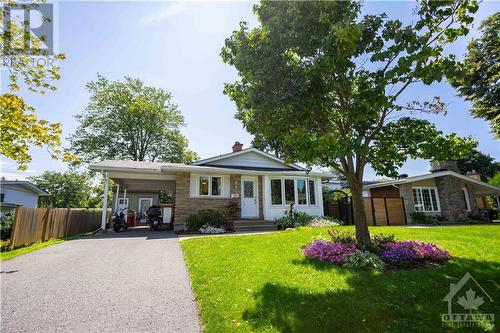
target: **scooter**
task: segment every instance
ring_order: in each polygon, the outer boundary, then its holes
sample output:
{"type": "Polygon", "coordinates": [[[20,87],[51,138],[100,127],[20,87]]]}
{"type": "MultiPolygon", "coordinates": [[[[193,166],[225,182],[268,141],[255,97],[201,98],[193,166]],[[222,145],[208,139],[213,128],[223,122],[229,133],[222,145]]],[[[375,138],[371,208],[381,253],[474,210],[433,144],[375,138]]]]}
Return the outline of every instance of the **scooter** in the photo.
{"type": "Polygon", "coordinates": [[[126,209],[120,209],[115,212],[111,218],[113,229],[113,230],[118,233],[122,228],[125,232],[128,228],[127,222],[125,218],[125,213],[126,209]]]}
{"type": "Polygon", "coordinates": [[[161,209],[160,206],[157,206],[153,205],[155,206],[150,206],[145,213],[147,217],[150,230],[158,231],[162,225],[161,209]]]}

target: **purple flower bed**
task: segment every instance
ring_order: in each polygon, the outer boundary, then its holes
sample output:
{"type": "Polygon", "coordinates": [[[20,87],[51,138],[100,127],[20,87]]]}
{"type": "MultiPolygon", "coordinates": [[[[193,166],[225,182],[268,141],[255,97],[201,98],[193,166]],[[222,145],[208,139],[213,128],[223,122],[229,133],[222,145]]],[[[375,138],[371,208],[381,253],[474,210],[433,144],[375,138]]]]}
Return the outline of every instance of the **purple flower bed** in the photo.
{"type": "Polygon", "coordinates": [[[312,259],[316,259],[325,262],[330,262],[338,264],[342,264],[346,255],[355,252],[357,246],[353,245],[349,246],[341,243],[334,243],[324,240],[316,240],[303,248],[303,252],[305,256],[312,259]]]}
{"type": "MultiPolygon", "coordinates": [[[[423,266],[432,263],[440,263],[449,259],[450,255],[447,251],[434,244],[417,241],[407,240],[409,241],[384,242],[378,243],[381,250],[378,255],[388,266],[398,267],[409,266],[407,267],[423,266]]],[[[305,246],[302,250],[305,257],[325,262],[330,262],[335,264],[342,265],[346,256],[356,251],[356,245],[352,244],[347,244],[340,242],[335,242],[324,240],[316,240],[305,246]]]]}
{"type": "Polygon", "coordinates": [[[386,263],[394,265],[404,265],[421,262],[441,262],[449,259],[450,255],[447,251],[442,249],[436,245],[431,243],[426,243],[418,241],[400,241],[402,242],[385,243],[380,246],[385,250],[379,255],[386,263]]]}

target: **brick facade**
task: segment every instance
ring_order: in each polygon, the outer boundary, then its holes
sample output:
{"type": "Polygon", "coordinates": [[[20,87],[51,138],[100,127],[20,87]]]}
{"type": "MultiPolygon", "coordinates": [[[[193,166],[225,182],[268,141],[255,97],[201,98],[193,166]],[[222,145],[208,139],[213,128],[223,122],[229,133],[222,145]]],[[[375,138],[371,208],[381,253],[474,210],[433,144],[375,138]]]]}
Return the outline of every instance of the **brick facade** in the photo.
{"type": "Polygon", "coordinates": [[[174,231],[180,230],[184,229],[184,225],[188,216],[200,210],[207,209],[224,209],[228,207],[230,202],[235,202],[240,210],[240,208],[241,176],[239,175],[230,175],[230,194],[237,193],[239,198],[224,198],[190,197],[190,173],[178,173],[176,177],[175,204],[174,231]]]}

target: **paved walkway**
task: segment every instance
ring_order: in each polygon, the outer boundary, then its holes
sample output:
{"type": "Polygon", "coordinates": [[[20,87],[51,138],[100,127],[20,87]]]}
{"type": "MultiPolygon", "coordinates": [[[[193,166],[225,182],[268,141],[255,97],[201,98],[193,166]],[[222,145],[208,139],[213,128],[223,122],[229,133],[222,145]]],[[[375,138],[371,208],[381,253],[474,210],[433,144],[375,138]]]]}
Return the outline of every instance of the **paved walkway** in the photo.
{"type": "Polygon", "coordinates": [[[146,229],[133,229],[126,232],[102,234],[66,242],[15,258],[1,264],[1,313],[0,332],[6,332],[197,332],[201,331],[195,302],[178,239],[172,232],[151,232],[146,229]]]}

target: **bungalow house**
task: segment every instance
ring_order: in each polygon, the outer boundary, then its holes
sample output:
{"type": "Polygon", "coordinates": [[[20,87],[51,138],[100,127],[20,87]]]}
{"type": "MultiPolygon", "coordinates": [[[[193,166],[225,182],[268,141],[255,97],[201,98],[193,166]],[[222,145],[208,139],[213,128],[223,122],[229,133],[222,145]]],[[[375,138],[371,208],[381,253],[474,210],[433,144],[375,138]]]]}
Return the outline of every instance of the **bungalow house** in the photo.
{"type": "Polygon", "coordinates": [[[224,209],[231,206],[238,211],[234,219],[242,223],[248,222],[255,224],[273,220],[284,215],[285,210],[293,203],[297,210],[313,215],[323,215],[321,182],[332,177],[326,174],[307,170],[299,165],[287,163],[283,160],[254,148],[242,149],[243,144],[236,142],[232,148],[232,152],[187,164],[114,160],[106,160],[90,166],[91,170],[102,172],[106,175],[106,188],[111,178],[116,185],[111,206],[115,210],[121,206],[137,212],[137,223],[145,223],[144,213],[150,205],[161,205],[164,212],[164,221],[168,223],[172,215],[174,231],[182,230],[189,215],[203,209],[224,209]]]}
{"type": "Polygon", "coordinates": [[[404,205],[407,223],[412,223],[412,212],[421,212],[431,215],[441,215],[450,223],[457,223],[462,221],[470,214],[477,214],[479,209],[490,208],[484,197],[495,197],[499,204],[500,188],[481,181],[478,173],[474,172],[467,175],[459,174],[457,163],[453,161],[431,163],[431,173],[410,177],[403,175],[398,179],[370,184],[363,187],[363,196],[367,198],[402,198],[404,205]]]}
{"type": "Polygon", "coordinates": [[[49,194],[29,181],[11,180],[6,180],[3,176],[0,182],[0,217],[7,213],[13,214],[17,206],[22,206],[32,208],[37,208],[39,196],[45,196],[49,194]]]}

